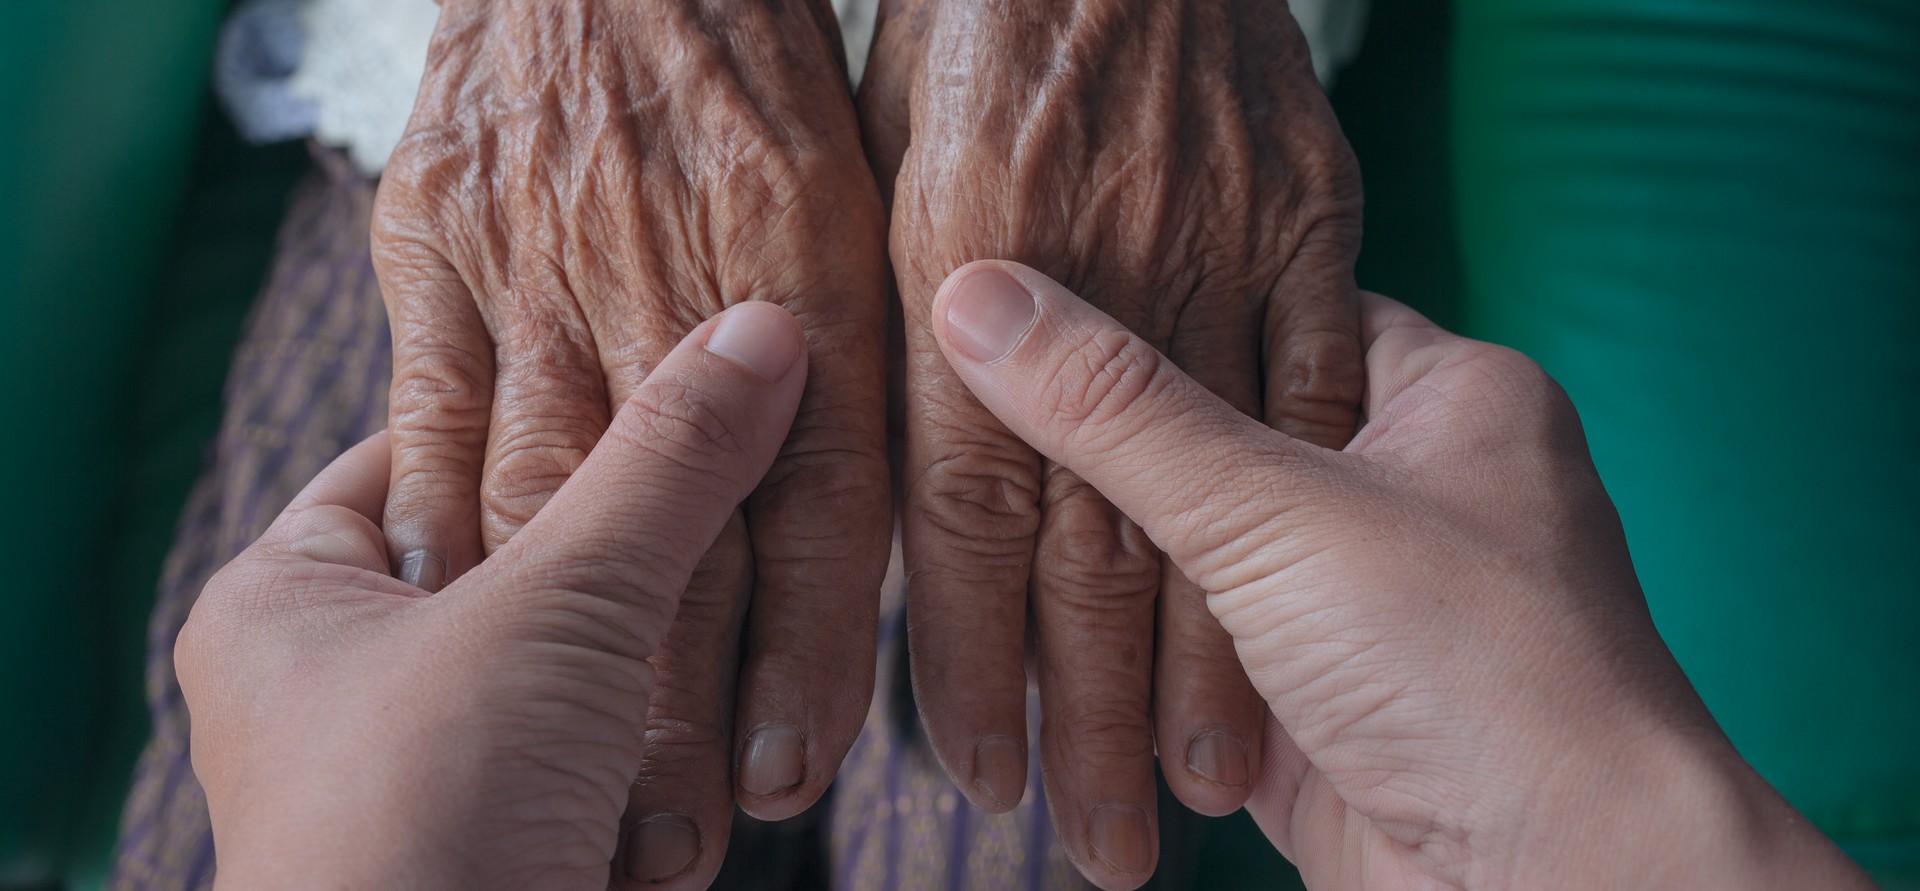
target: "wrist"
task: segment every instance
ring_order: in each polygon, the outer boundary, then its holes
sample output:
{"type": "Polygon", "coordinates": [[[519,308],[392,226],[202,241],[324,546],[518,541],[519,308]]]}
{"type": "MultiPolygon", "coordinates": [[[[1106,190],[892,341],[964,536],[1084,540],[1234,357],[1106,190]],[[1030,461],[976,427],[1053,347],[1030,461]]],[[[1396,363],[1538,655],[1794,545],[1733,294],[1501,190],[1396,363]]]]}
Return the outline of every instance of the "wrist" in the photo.
{"type": "Polygon", "coordinates": [[[221,886],[238,889],[313,888],[463,888],[488,886],[470,881],[488,851],[470,849],[475,841],[504,835],[493,831],[483,791],[495,788],[473,747],[445,742],[458,739],[458,721],[431,708],[404,708],[414,720],[392,718],[393,710],[333,712],[327,716],[342,732],[315,731],[309,723],[260,734],[246,750],[231,752],[205,787],[221,886]]]}
{"type": "Polygon", "coordinates": [[[256,804],[209,802],[217,853],[217,889],[374,888],[412,888],[423,889],[481,887],[468,881],[463,858],[454,857],[446,839],[434,837],[429,826],[404,816],[411,808],[395,810],[390,796],[368,799],[337,785],[330,788],[293,790],[254,797],[256,804]]]}
{"type": "Polygon", "coordinates": [[[1503,875],[1484,887],[1595,889],[1642,887],[1754,889],[1873,888],[1863,872],[1760,777],[1716,730],[1694,728],[1655,733],[1592,762],[1593,770],[1571,772],[1537,790],[1537,800],[1552,804],[1525,821],[1533,831],[1515,837],[1522,842],[1510,849],[1503,875]]]}

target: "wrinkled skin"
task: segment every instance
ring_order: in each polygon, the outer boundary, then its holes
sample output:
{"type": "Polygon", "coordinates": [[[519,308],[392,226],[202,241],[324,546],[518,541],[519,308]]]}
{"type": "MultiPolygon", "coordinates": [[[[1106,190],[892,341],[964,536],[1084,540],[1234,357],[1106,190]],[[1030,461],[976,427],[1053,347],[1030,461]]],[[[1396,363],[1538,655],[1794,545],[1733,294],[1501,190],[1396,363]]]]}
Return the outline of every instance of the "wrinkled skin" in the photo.
{"type": "Polygon", "coordinates": [[[437,591],[507,542],[583,461],[619,406],[683,334],[732,303],[766,299],[790,309],[806,333],[812,371],[792,434],[769,474],[714,544],[659,655],[645,766],[633,789],[630,822],[675,814],[697,827],[701,853],[678,883],[703,887],[721,861],[734,800],[760,818],[786,818],[814,802],[829,783],[865,715],[873,669],[870,648],[890,532],[884,425],[884,213],[860,145],[836,27],[822,2],[448,1],[443,11],[412,121],[380,187],[373,254],[395,332],[392,493],[383,516],[395,572],[405,581],[437,591]]]}
{"type": "Polygon", "coordinates": [[[1779,888],[1870,889],[1868,878],[1745,762],[1720,730],[1657,634],[1635,576],[1622,528],[1590,458],[1575,407],[1541,368],[1514,351],[1452,335],[1387,297],[1363,295],[1367,423],[1343,451],[1319,448],[1266,428],[1215,397],[1148,344],[1053,281],[1019,264],[985,260],[953,274],[933,310],[946,356],[982,402],[1043,453],[1084,474],[1200,585],[1270,709],[1265,767],[1246,808],[1315,891],[1437,891],[1443,889],[1779,888]]]}
{"type": "Polygon", "coordinates": [[[891,251],[906,327],[905,535],[914,683],[925,726],[944,765],[976,804],[997,811],[1017,803],[1025,773],[1024,649],[1031,614],[1044,722],[1040,733],[1046,790],[1063,844],[1088,876],[1105,887],[1134,887],[1155,864],[1153,758],[1157,748],[1169,784],[1187,806],[1214,815],[1241,807],[1261,766],[1263,707],[1201,595],[1128,520],[1071,472],[1048,463],[977,404],[940,355],[927,316],[938,283],[962,263],[985,258],[1017,259],[1056,278],[1131,328],[1236,408],[1302,440],[1337,449],[1353,435],[1364,381],[1352,269],[1360,238],[1360,186],[1356,164],[1314,76],[1304,41],[1282,3],[1245,0],[1096,0],[1020,5],[979,0],[906,0],[886,6],[861,97],[863,136],[892,208],[891,251]]]}

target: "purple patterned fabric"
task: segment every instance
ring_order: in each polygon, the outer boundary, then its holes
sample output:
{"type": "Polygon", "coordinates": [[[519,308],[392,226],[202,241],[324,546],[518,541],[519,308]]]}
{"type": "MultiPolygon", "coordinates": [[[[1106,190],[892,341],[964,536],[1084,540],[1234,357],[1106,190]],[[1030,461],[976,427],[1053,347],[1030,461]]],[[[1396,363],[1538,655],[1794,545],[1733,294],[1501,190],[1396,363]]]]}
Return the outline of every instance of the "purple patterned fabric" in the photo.
{"type": "MultiPolygon", "coordinates": [[[[907,677],[904,611],[905,580],[897,541],[883,588],[876,690],[865,725],[836,778],[827,834],[835,889],[937,889],[953,891],[1090,887],[1077,874],[1054,838],[1039,779],[1038,756],[1029,764],[1029,789],[1021,805],[1008,814],[993,815],[974,810],[951,783],[919,731],[907,677]]],[[[1038,727],[1038,697],[1029,692],[1029,727],[1038,727]]]]}
{"type": "Polygon", "coordinates": [[[385,319],[365,244],[373,188],[352,180],[341,162],[319,155],[322,170],[300,187],[282,229],[275,265],[233,360],[225,395],[226,409],[210,463],[190,495],[165,566],[149,634],[147,689],[153,728],[124,808],[112,888],[205,888],[211,885],[214,858],[204,796],[188,763],[188,720],[171,661],[173,643],[200,589],[211,575],[253,540],[300,488],[333,457],[385,424],[385,386],[390,358],[385,319]]]}

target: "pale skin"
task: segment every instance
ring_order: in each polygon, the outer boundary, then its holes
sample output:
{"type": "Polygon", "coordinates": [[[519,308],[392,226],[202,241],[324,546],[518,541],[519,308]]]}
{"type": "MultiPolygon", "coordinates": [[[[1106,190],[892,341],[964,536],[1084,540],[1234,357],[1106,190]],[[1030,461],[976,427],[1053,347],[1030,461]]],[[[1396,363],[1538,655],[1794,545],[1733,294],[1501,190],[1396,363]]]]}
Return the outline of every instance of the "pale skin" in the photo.
{"type": "MultiPolygon", "coordinates": [[[[1314,888],[1872,888],[1870,881],[1742,762],[1712,722],[1654,631],[1571,405],[1546,376],[1517,353],[1452,336],[1387,298],[1364,297],[1362,332],[1370,381],[1360,433],[1338,452],[1291,438],[1237,412],[1117,322],[1036,271],[996,260],[954,272],[931,302],[936,343],[971,392],[1025,442],[1079,474],[1137,522],[1205,593],[1266,710],[1266,751],[1247,807],[1314,888]]],[[[328,468],[260,540],[208,585],[175,654],[194,723],[193,762],[208,791],[223,887],[540,887],[600,889],[626,875],[621,823],[630,776],[643,756],[651,666],[701,553],[770,466],[799,404],[807,370],[799,326],[776,307],[743,305],[695,328],[631,397],[576,474],[509,544],[435,594],[391,577],[380,520],[388,489],[387,437],[374,437],[328,468]]],[[[1133,887],[1136,879],[1080,863],[1103,888],[1133,887]]]]}
{"type": "Polygon", "coordinates": [[[773,463],[795,417],[809,371],[799,324],[779,307],[756,301],[700,325],[634,390],[571,482],[507,545],[447,587],[433,593],[391,575],[381,521],[389,496],[391,435],[382,433],[354,448],[314,481],[258,542],[208,583],[176,646],[175,661],[192,717],[194,770],[207,792],[222,888],[596,888],[650,879],[701,858],[697,834],[622,819],[643,760],[653,752],[649,714],[663,693],[664,673],[655,669],[705,552],[773,463]]]}

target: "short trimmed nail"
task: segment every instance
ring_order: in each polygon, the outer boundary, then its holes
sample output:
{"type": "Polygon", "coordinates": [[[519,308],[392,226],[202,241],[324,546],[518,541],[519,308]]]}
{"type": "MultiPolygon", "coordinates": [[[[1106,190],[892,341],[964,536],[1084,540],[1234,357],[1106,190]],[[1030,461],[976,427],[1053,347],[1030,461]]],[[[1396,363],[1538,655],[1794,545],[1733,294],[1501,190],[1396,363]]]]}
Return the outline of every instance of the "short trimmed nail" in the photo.
{"type": "Polygon", "coordinates": [[[1187,768],[1203,779],[1222,786],[1237,787],[1245,785],[1249,778],[1247,748],[1238,737],[1223,731],[1205,731],[1196,735],[1190,742],[1187,754],[1187,768]]]}
{"type": "Polygon", "coordinates": [[[405,555],[401,564],[400,580],[407,584],[417,587],[429,592],[436,592],[444,586],[446,573],[444,560],[424,550],[416,550],[405,555]]]}
{"type": "Polygon", "coordinates": [[[786,726],[772,726],[756,730],[749,737],[741,760],[740,785],[748,793],[758,796],[776,795],[798,785],[803,777],[804,755],[801,737],[796,729],[786,726]]]}
{"type": "Polygon", "coordinates": [[[800,344],[791,320],[779,317],[785,313],[776,307],[749,303],[736,306],[719,315],[718,323],[709,335],[705,348],[710,352],[735,362],[770,382],[781,380],[791,370],[799,356],[800,344]]]}
{"type": "Polygon", "coordinates": [[[1008,810],[1018,805],[1024,796],[1027,752],[1024,742],[1008,735],[993,735],[984,738],[977,744],[974,761],[974,786],[995,804],[1008,810]]]}
{"type": "Polygon", "coordinates": [[[1036,316],[1035,300],[1032,294],[1014,278],[999,270],[990,267],[972,271],[955,284],[945,304],[946,321],[950,339],[960,351],[979,362],[993,362],[1011,353],[1030,329],[1036,316]]]}
{"type": "Polygon", "coordinates": [[[1111,868],[1121,873],[1145,873],[1152,867],[1152,836],[1146,813],[1139,806],[1114,804],[1100,807],[1093,811],[1091,818],[1091,845],[1095,854],[1111,868]]]}
{"type": "Polygon", "coordinates": [[[675,813],[651,817],[634,826],[629,832],[625,863],[626,874],[631,878],[645,882],[661,882],[678,876],[686,871],[697,859],[700,852],[700,839],[697,827],[689,818],[675,813]]]}

